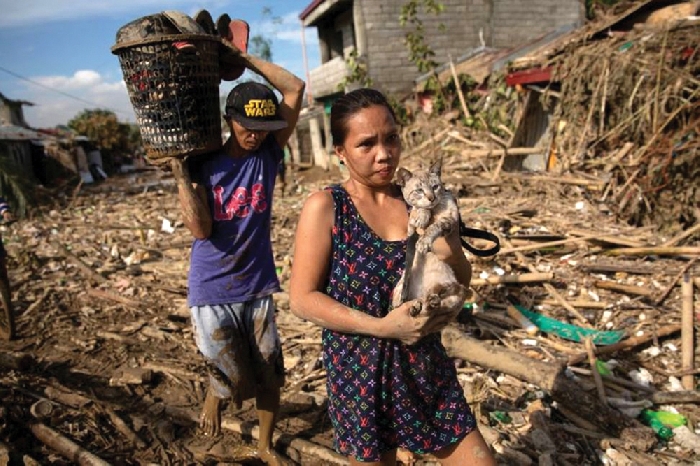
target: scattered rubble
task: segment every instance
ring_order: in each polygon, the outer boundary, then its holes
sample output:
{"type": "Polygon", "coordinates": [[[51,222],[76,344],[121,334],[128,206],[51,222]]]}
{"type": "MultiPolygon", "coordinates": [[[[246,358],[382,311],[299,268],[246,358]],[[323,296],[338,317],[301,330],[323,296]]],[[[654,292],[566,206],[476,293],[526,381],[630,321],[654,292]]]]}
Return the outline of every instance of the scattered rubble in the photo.
{"type": "MultiPolygon", "coordinates": [[[[596,34],[524,57],[512,66],[556,66],[561,86],[527,90],[547,101],[556,92],[555,133],[540,146],[513,145],[528,117],[514,118],[509,125],[485,118],[486,106],[524,115],[525,94],[503,100],[482,98],[468,111],[481,127],[465,125],[457,109],[429,117],[419,113],[402,131],[405,165],[411,169],[443,156],[443,176],[457,198],[465,224],[495,233],[501,239],[502,251],[494,258],[471,257],[476,298],[442,335],[467,397],[500,464],[691,464],[700,460],[697,329],[700,316],[700,244],[698,172],[698,22],[650,24],[604,38],[596,34]],[[510,168],[512,159],[544,152],[549,170],[534,173],[510,168]]],[[[51,204],[28,219],[1,228],[7,250],[20,339],[0,345],[0,464],[67,464],[70,458],[84,464],[154,464],[213,463],[254,464],[248,446],[257,435],[255,410],[251,400],[226,412],[220,439],[198,437],[196,423],[206,385],[204,365],[194,345],[186,302],[186,277],[191,239],[179,218],[174,185],[166,172],[143,170],[56,195],[51,204]]],[[[278,448],[299,464],[346,464],[332,449],[332,429],[326,413],[325,375],[321,362],[321,329],[289,313],[288,285],[296,220],[306,195],[343,178],[342,168],[296,168],[274,204],[273,245],[284,291],[275,296],[287,374],[276,441],[278,448]]],[[[416,458],[421,465],[438,464],[433,457],[416,458]]],[[[411,456],[401,452],[402,463],[409,464],[411,456]]]]}

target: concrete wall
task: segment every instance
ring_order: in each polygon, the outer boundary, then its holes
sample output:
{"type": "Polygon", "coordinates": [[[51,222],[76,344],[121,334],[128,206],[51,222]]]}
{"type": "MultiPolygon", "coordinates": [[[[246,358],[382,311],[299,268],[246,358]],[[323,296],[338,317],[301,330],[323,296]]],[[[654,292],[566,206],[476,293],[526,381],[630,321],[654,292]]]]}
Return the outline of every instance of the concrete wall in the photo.
{"type": "MultiPolygon", "coordinates": [[[[580,0],[441,0],[445,10],[440,15],[426,14],[421,15],[428,44],[436,54],[435,61],[441,64],[448,61],[450,55],[456,59],[483,42],[486,46],[508,48],[520,45],[567,24],[583,24],[584,13],[580,0]],[[439,30],[440,23],[445,25],[444,31],[439,30]]],[[[408,60],[408,51],[403,39],[408,29],[400,26],[399,17],[404,0],[356,0],[365,24],[357,24],[355,29],[362,28],[366,41],[366,50],[369,72],[375,86],[386,92],[399,94],[409,92],[419,73],[415,65],[408,60]]]]}

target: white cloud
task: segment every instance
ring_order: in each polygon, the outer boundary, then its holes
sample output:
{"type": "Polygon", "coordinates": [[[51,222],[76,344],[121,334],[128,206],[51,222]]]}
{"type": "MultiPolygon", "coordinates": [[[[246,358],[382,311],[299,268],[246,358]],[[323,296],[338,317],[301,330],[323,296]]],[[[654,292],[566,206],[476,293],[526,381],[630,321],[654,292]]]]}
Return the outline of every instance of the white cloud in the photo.
{"type": "Polygon", "coordinates": [[[25,117],[29,125],[35,127],[52,127],[65,124],[85,109],[92,109],[99,108],[113,110],[120,121],[135,121],[135,117],[129,100],[124,81],[110,81],[94,70],[78,70],[71,76],[37,76],[29,78],[35,83],[40,84],[24,83],[25,87],[22,91],[22,98],[36,104],[24,108],[25,117]]]}
{"type": "Polygon", "coordinates": [[[50,88],[68,91],[76,89],[82,89],[93,86],[101,82],[102,79],[99,73],[91,70],[79,70],[72,76],[47,76],[34,78],[33,81],[50,88]]]}

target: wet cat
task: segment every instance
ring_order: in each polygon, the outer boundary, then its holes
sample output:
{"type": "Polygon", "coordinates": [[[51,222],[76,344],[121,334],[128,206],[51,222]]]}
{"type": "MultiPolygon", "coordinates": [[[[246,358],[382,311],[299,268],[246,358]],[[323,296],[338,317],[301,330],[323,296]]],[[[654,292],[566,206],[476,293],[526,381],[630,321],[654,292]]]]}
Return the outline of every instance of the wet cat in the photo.
{"type": "MultiPolygon", "coordinates": [[[[432,244],[439,236],[446,236],[459,227],[459,210],[455,198],[445,187],[441,179],[441,170],[442,162],[440,158],[427,169],[413,173],[401,167],[397,172],[397,183],[401,188],[405,200],[412,208],[409,216],[408,229],[409,240],[420,229],[415,247],[415,255],[408,254],[405,270],[393,293],[392,304],[394,308],[407,300],[420,299],[423,311],[430,313],[437,312],[451,312],[461,308],[465,300],[470,294],[469,289],[458,282],[451,267],[432,252],[432,244]]],[[[412,315],[417,315],[422,309],[412,309],[412,315]]]]}

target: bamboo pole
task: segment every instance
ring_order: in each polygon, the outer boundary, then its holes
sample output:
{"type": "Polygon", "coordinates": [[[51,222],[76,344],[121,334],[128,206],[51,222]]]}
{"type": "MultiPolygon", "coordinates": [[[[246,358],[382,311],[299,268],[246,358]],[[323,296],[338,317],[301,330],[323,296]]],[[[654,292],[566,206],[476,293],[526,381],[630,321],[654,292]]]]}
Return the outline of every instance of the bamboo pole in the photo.
{"type": "Polygon", "coordinates": [[[452,58],[450,54],[448,54],[449,62],[451,73],[453,78],[460,102],[464,115],[465,119],[470,118],[471,114],[466,104],[464,96],[452,58]]]}
{"type": "Polygon", "coordinates": [[[669,240],[662,244],[663,247],[672,247],[674,246],[686,238],[700,231],[700,223],[697,224],[690,228],[680,233],[669,240]]]}
{"type": "MultiPolygon", "coordinates": [[[[694,337],[693,298],[693,284],[687,271],[683,277],[681,284],[682,305],[681,326],[682,370],[692,370],[694,363],[695,342],[694,337]]],[[[695,390],[695,384],[694,375],[692,373],[682,376],[681,383],[686,390],[695,390]]]]}
{"type": "Polygon", "coordinates": [[[536,335],[539,329],[536,325],[535,325],[526,317],[514,306],[510,304],[508,304],[506,309],[509,316],[517,322],[519,326],[525,330],[529,335],[536,335]]]}
{"type": "Polygon", "coordinates": [[[647,287],[642,287],[633,285],[629,285],[621,284],[611,281],[601,280],[596,280],[594,284],[597,288],[605,289],[619,292],[627,294],[642,296],[651,296],[654,294],[654,290],[647,287]]]}
{"type": "MultiPolygon", "coordinates": [[[[509,155],[529,155],[541,153],[543,150],[542,148],[524,147],[519,148],[508,148],[507,150],[501,149],[480,149],[482,150],[467,149],[463,150],[461,154],[464,158],[480,158],[492,156],[501,156],[507,153],[509,155]]],[[[415,150],[410,152],[416,152],[415,150]]]]}
{"type": "Polygon", "coordinates": [[[546,249],[552,247],[589,240],[597,237],[600,235],[589,235],[585,236],[573,238],[569,238],[562,240],[533,244],[522,246],[502,249],[499,253],[499,255],[506,254],[511,254],[509,253],[528,251],[546,249]]]}
{"type": "Polygon", "coordinates": [[[554,273],[549,273],[535,272],[533,273],[525,273],[517,275],[516,274],[497,276],[493,276],[486,278],[476,278],[472,280],[470,284],[473,286],[481,286],[489,284],[493,285],[500,284],[510,284],[533,283],[549,281],[554,280],[554,273]]]}
{"type": "Polygon", "coordinates": [[[641,248],[621,248],[608,250],[603,254],[614,256],[644,256],[651,255],[668,256],[691,255],[700,255],[700,247],[643,247],[641,248]]]}
{"type": "Polygon", "coordinates": [[[689,261],[673,279],[666,289],[659,296],[655,301],[655,306],[660,306],[665,300],[675,286],[678,282],[695,263],[699,258],[694,258],[689,261]]]}
{"type": "MultiPolygon", "coordinates": [[[[673,324],[661,328],[654,332],[650,332],[643,336],[629,338],[618,343],[606,346],[596,347],[596,355],[607,354],[641,345],[647,343],[655,338],[658,338],[668,336],[681,330],[681,326],[677,324],[673,324]]],[[[587,357],[587,353],[584,352],[570,357],[567,365],[574,365],[584,361],[587,357]]]]}
{"type": "Polygon", "coordinates": [[[601,375],[597,369],[597,362],[596,357],[594,353],[594,346],[590,337],[584,338],[584,344],[587,354],[592,376],[596,387],[599,398],[602,404],[607,405],[608,403],[605,390],[602,379],[601,375]]]}

